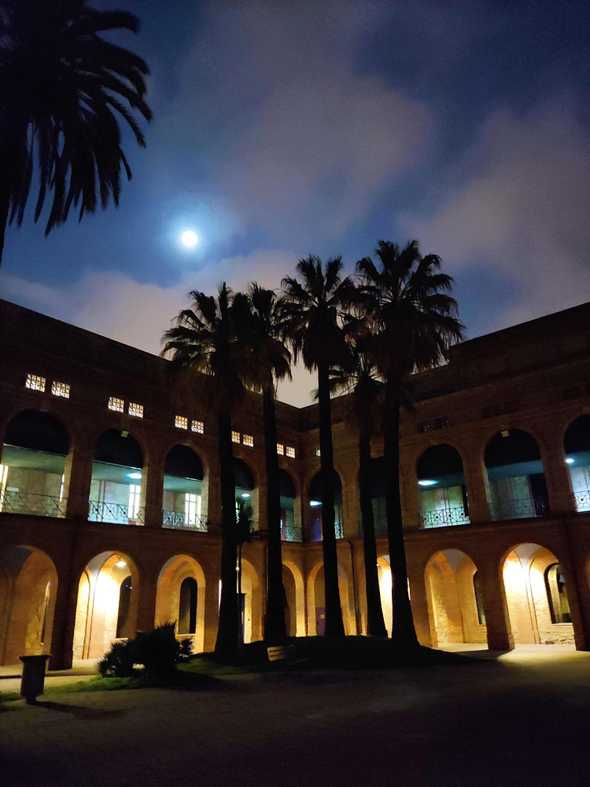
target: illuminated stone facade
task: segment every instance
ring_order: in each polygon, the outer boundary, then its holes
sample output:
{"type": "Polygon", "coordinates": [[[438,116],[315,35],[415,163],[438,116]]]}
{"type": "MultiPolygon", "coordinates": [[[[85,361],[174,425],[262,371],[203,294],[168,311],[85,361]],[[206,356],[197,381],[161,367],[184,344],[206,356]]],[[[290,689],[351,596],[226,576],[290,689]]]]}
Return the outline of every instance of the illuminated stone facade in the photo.
{"type": "MultiPolygon", "coordinates": [[[[171,378],[167,361],[5,302],[0,302],[0,431],[3,447],[0,469],[0,664],[14,664],[23,653],[51,652],[53,667],[68,665],[73,659],[98,658],[113,640],[173,619],[180,638],[191,637],[197,650],[214,648],[219,588],[220,496],[214,419],[207,413],[202,389],[185,379],[171,378]]],[[[434,644],[487,642],[492,649],[506,649],[518,642],[574,643],[584,650],[590,646],[590,303],[454,347],[449,365],[415,377],[416,408],[403,416],[401,477],[411,598],[420,640],[434,644]]],[[[319,470],[317,408],[278,408],[279,463],[282,469],[283,553],[290,633],[300,635],[321,632],[324,600],[315,476],[319,470]]],[[[335,464],[342,483],[338,511],[342,537],[338,544],[341,595],[347,633],[363,633],[366,619],[357,483],[358,468],[355,431],[347,419],[347,400],[334,401],[335,464]]],[[[251,395],[234,415],[238,499],[250,505],[255,526],[265,521],[264,439],[259,399],[251,395]]],[[[264,611],[265,539],[262,532],[243,550],[244,640],[261,638],[264,611]]],[[[379,572],[386,622],[391,626],[390,575],[382,519],[384,478],[379,478],[381,443],[373,445],[379,572]]]]}

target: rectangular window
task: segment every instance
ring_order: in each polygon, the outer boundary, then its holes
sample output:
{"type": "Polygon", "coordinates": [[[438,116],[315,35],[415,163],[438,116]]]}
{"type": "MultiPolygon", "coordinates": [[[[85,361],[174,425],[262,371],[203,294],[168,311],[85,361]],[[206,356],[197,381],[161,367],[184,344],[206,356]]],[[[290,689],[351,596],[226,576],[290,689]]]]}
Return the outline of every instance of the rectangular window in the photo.
{"type": "Polygon", "coordinates": [[[176,428],[186,430],[188,429],[188,418],[180,415],[176,415],[175,418],[174,424],[176,428]]]}
{"type": "Polygon", "coordinates": [[[284,445],[281,443],[277,443],[277,454],[281,456],[283,456],[285,452],[284,449],[284,445]]]}
{"type": "Polygon", "coordinates": [[[124,404],[125,406],[124,400],[116,397],[109,397],[108,404],[108,409],[115,412],[124,413],[124,404]]]}
{"type": "Polygon", "coordinates": [[[70,397],[70,385],[66,383],[58,381],[53,381],[51,387],[51,392],[53,396],[69,399],[70,397]]]}
{"type": "Polygon", "coordinates": [[[291,458],[295,458],[296,454],[295,448],[291,446],[286,446],[286,450],[285,452],[287,457],[291,458]]]}
{"type": "Polygon", "coordinates": [[[238,444],[240,443],[240,433],[236,431],[232,431],[232,442],[238,444]]]}
{"type": "Polygon", "coordinates": [[[29,373],[26,378],[25,387],[31,390],[44,392],[46,387],[46,378],[41,376],[29,373]]]}
{"type": "Polygon", "coordinates": [[[139,512],[141,495],[141,485],[131,484],[129,487],[128,514],[128,520],[137,520],[139,512]]]}
{"type": "Polygon", "coordinates": [[[129,415],[139,418],[143,418],[144,410],[143,405],[138,403],[130,402],[129,401],[128,410],[129,415]]]}
{"type": "Polygon", "coordinates": [[[250,447],[254,447],[254,437],[251,435],[247,434],[243,434],[242,439],[243,445],[250,447]]]}
{"type": "Polygon", "coordinates": [[[191,425],[191,429],[192,431],[197,433],[202,434],[204,433],[204,422],[199,420],[192,420],[191,425]]]}
{"type": "Polygon", "coordinates": [[[197,525],[201,515],[201,496],[194,493],[185,493],[185,524],[190,525],[197,525]]]}

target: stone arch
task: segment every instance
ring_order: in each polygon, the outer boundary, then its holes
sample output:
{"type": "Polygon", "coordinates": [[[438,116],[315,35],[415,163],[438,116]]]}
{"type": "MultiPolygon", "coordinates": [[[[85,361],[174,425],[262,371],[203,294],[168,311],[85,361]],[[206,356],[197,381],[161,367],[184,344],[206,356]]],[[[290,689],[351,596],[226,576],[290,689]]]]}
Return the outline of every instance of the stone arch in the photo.
{"type": "MultiPolygon", "coordinates": [[[[545,573],[549,567],[560,564],[559,559],[553,551],[536,543],[521,543],[512,547],[505,552],[500,565],[505,592],[510,625],[515,644],[573,644],[574,636],[571,618],[563,622],[552,622],[551,601],[545,573]]],[[[564,577],[565,595],[567,599],[567,584],[564,577]]],[[[569,599],[566,606],[569,614],[569,599]]]]}
{"type": "Polygon", "coordinates": [[[233,462],[236,498],[236,508],[242,505],[249,506],[251,510],[251,515],[252,529],[255,530],[259,529],[258,514],[259,516],[259,485],[257,475],[251,464],[241,457],[233,456],[233,462]]]}
{"type": "Polygon", "coordinates": [[[126,553],[111,550],[102,552],[91,559],[86,565],[79,578],[73,644],[73,656],[75,660],[86,659],[100,659],[117,639],[133,638],[136,633],[139,596],[140,573],[134,561],[126,553]],[[125,620],[121,620],[120,611],[121,596],[129,576],[131,588],[128,613],[125,620]]]}
{"type": "Polygon", "coordinates": [[[0,554],[0,664],[18,664],[20,655],[37,655],[51,652],[54,618],[58,584],[58,575],[54,562],[46,553],[39,549],[23,545],[6,547],[0,554]]]}
{"type": "MultiPolygon", "coordinates": [[[[319,561],[309,573],[307,582],[308,594],[308,634],[313,635],[322,635],[325,618],[325,592],[323,562],[319,561]]],[[[338,582],[345,633],[349,635],[356,633],[356,623],[354,615],[353,596],[347,571],[339,561],[338,568],[338,582]]]]}
{"type": "Polygon", "coordinates": [[[590,414],[581,414],[566,425],[563,436],[564,460],[568,467],[570,481],[577,511],[582,512],[590,511],[590,414]]]}
{"type": "Polygon", "coordinates": [[[60,418],[52,413],[31,409],[18,411],[7,424],[1,449],[0,464],[0,511],[54,517],[64,517],[66,513],[67,491],[69,485],[70,465],[68,461],[72,450],[72,441],[68,428],[60,418]]]}
{"type": "Polygon", "coordinates": [[[422,526],[427,528],[433,527],[461,525],[470,523],[467,492],[462,455],[458,449],[446,442],[441,442],[427,447],[416,459],[416,473],[421,512],[422,526]]]}
{"type": "Polygon", "coordinates": [[[293,477],[285,468],[280,468],[279,472],[279,476],[281,507],[281,536],[283,541],[292,542],[302,542],[301,502],[301,497],[293,477]]]}
{"type": "Polygon", "coordinates": [[[147,475],[144,471],[145,461],[145,453],[140,442],[126,430],[108,429],[99,436],[95,444],[90,491],[89,520],[103,522],[140,525],[144,523],[147,475]]]}
{"type": "Polygon", "coordinates": [[[486,471],[486,487],[491,516],[495,520],[516,519],[542,516],[548,511],[549,501],[544,466],[538,441],[530,432],[519,429],[502,429],[489,440],[485,448],[484,459],[486,471]]]}
{"type": "Polygon", "coordinates": [[[303,576],[299,567],[291,561],[287,560],[283,560],[283,586],[285,590],[286,601],[288,609],[287,628],[289,636],[305,636],[306,631],[305,608],[305,590],[303,576]]]}
{"type": "Polygon", "coordinates": [[[245,644],[263,639],[263,602],[260,578],[254,565],[246,558],[242,556],[242,569],[241,584],[243,599],[243,640],[245,644]]]}
{"type": "MultiPolygon", "coordinates": [[[[321,506],[322,487],[323,485],[322,470],[320,468],[310,479],[307,485],[307,495],[310,512],[309,519],[309,539],[312,541],[322,541],[321,506]]],[[[337,539],[343,538],[343,484],[341,474],[334,468],[335,490],[335,530],[337,539]]]]}
{"type": "Polygon", "coordinates": [[[191,445],[184,443],[178,443],[171,447],[166,456],[164,463],[163,492],[163,526],[172,528],[206,530],[208,500],[206,486],[204,482],[204,466],[200,456],[191,445]]]}
{"type": "Polygon", "coordinates": [[[178,631],[178,623],[181,588],[183,581],[189,578],[194,579],[197,583],[196,606],[196,631],[185,634],[177,634],[179,639],[192,639],[194,653],[204,651],[205,631],[205,606],[206,582],[205,573],[200,563],[192,556],[185,554],[171,556],[162,567],[158,576],[156,594],[156,626],[169,622],[175,623],[178,631]]]}
{"type": "Polygon", "coordinates": [[[384,554],[377,557],[378,578],[380,594],[380,598],[385,625],[389,636],[391,636],[393,624],[393,612],[392,601],[393,579],[389,556],[384,554]]]}
{"type": "Polygon", "coordinates": [[[425,567],[425,580],[430,630],[433,645],[438,646],[461,643],[485,643],[487,639],[487,630],[482,614],[483,606],[482,599],[478,597],[479,588],[476,582],[477,567],[472,558],[460,549],[450,548],[438,551],[431,556],[425,567]]]}

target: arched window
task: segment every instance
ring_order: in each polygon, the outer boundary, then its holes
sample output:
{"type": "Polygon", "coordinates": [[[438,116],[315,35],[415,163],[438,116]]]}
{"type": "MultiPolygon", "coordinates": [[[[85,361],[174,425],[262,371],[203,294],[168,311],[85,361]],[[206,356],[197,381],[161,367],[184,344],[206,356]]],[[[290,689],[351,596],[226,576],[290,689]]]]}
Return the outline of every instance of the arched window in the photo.
{"type": "Polygon", "coordinates": [[[570,609],[566,591],[565,578],[558,563],[554,563],[547,567],[545,571],[545,585],[552,623],[556,624],[563,623],[571,623],[571,617],[570,609]]]}
{"type": "Polygon", "coordinates": [[[461,456],[456,449],[447,444],[439,444],[430,447],[423,452],[417,463],[417,475],[422,524],[425,528],[462,525],[470,523],[467,493],[461,456]]]}
{"type": "Polygon", "coordinates": [[[198,589],[197,583],[194,578],[188,577],[183,580],[180,590],[178,621],[178,634],[192,634],[196,633],[197,593],[198,589]]]}
{"type": "Polygon", "coordinates": [[[475,571],[473,578],[473,587],[476,604],[478,623],[482,625],[486,625],[485,607],[483,601],[483,595],[479,573],[478,571],[475,571]]]}
{"type": "Polygon", "coordinates": [[[119,602],[117,622],[116,633],[116,638],[123,638],[128,636],[128,630],[129,616],[131,604],[132,582],[132,577],[130,575],[125,578],[121,584],[119,594],[119,602]]]}

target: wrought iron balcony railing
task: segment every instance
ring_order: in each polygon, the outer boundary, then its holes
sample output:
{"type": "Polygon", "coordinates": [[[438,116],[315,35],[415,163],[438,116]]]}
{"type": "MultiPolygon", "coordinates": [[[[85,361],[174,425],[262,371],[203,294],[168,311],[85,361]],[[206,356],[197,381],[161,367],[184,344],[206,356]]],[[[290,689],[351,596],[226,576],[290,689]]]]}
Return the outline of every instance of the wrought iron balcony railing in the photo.
{"type": "Polygon", "coordinates": [[[188,530],[195,530],[201,532],[208,532],[207,519],[201,516],[197,517],[186,517],[183,512],[168,511],[164,510],[163,515],[162,524],[164,528],[188,530]]]}
{"type": "Polygon", "coordinates": [[[302,534],[302,528],[291,525],[286,525],[281,527],[281,540],[285,542],[302,542],[303,539],[302,534]]]}
{"type": "Polygon", "coordinates": [[[524,498],[501,498],[495,501],[491,506],[491,518],[496,521],[513,519],[543,517],[547,513],[548,509],[547,500],[537,497],[528,497],[524,498]]]}
{"type": "Polygon", "coordinates": [[[590,511],[590,492],[589,488],[584,490],[578,490],[574,492],[576,507],[577,512],[586,512],[590,511]]]}
{"type": "Polygon", "coordinates": [[[17,491],[5,490],[0,497],[0,511],[4,513],[26,514],[58,518],[66,517],[67,499],[62,497],[39,494],[23,491],[17,491]]]}
{"type": "Polygon", "coordinates": [[[107,501],[96,501],[90,500],[88,519],[93,522],[133,525],[143,525],[144,521],[145,511],[144,507],[131,507],[125,504],[107,501]]]}
{"type": "Polygon", "coordinates": [[[449,507],[421,512],[422,524],[424,528],[430,528],[454,526],[469,524],[470,519],[461,505],[456,507],[449,507]]]}

